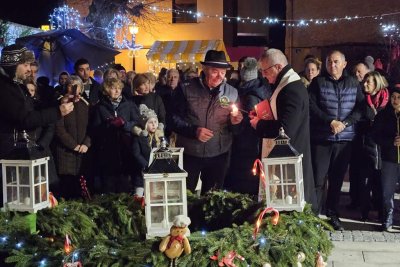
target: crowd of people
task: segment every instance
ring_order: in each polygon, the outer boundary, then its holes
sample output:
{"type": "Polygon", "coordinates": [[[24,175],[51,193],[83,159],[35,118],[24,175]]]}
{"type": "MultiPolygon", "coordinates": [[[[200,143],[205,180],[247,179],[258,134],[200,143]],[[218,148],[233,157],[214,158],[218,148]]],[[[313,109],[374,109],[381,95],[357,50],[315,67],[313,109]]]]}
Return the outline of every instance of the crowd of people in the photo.
{"type": "Polygon", "coordinates": [[[195,191],[201,178],[201,193],[222,188],[257,196],[259,181],[250,172],[254,160],[260,157],[262,138],[276,138],[281,127],[290,138],[291,144],[303,157],[304,196],[316,214],[325,213],[336,230],[343,229],[338,212],[340,192],[345,175],[349,171],[351,186],[351,208],[359,208],[363,219],[367,220],[371,209],[379,210],[384,230],[391,231],[393,224],[393,198],[400,173],[400,137],[399,133],[400,87],[389,86],[383,70],[374,70],[369,56],[355,65],[351,73],[346,71],[347,63],[344,53],[333,50],[326,55],[324,72],[321,60],[311,55],[304,60],[304,72],[299,74],[294,71],[283,52],[276,49],[267,49],[259,58],[245,57],[239,62],[239,70],[234,70],[227,60],[223,51],[209,50],[201,64],[201,72],[190,70],[184,73],[176,69],[163,69],[156,78],[152,73],[127,72],[118,64],[104,72],[91,69],[90,63],[84,57],[75,62],[74,73],[61,72],[57,87],[52,87],[48,77],[36,77],[39,67],[32,52],[21,46],[11,45],[3,49],[0,62],[0,158],[4,158],[13,149],[14,137],[19,131],[27,131],[31,139],[51,157],[49,168],[50,189],[55,195],[68,199],[81,197],[80,177],[85,176],[89,189],[94,193],[108,193],[127,192],[143,197],[143,171],[148,167],[151,150],[159,146],[162,139],[166,138],[171,146],[184,147],[184,169],[188,172],[187,189],[195,191]],[[273,115],[273,120],[264,120],[252,114],[255,105],[268,99],[273,115]]]}

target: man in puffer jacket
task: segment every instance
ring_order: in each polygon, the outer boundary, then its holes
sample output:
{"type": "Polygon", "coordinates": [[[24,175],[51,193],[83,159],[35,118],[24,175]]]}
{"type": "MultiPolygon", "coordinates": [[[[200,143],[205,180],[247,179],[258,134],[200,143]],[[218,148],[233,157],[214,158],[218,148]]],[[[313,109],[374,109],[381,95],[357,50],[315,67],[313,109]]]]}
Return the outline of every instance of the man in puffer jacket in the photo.
{"type": "Polygon", "coordinates": [[[333,51],[327,54],[326,63],[327,74],[320,77],[316,77],[311,83],[309,88],[310,96],[310,109],[311,149],[312,161],[318,206],[318,210],[321,211],[324,190],[326,182],[326,175],[328,175],[328,189],[326,207],[326,215],[330,218],[330,222],[335,230],[343,230],[338,213],[338,207],[342,183],[350,160],[351,152],[351,142],[355,135],[355,130],[354,125],[361,117],[362,111],[362,105],[364,98],[359,82],[354,77],[346,76],[343,72],[347,63],[344,54],[339,51],[333,51]]]}

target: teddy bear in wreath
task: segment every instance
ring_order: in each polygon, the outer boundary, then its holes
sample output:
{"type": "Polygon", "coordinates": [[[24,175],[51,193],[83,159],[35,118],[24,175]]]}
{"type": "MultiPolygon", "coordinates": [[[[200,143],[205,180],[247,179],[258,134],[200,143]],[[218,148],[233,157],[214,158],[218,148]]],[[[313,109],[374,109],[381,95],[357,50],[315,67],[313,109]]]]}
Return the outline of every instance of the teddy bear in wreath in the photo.
{"type": "Polygon", "coordinates": [[[191,249],[189,241],[185,234],[190,233],[188,226],[191,222],[190,218],[184,215],[178,215],[174,217],[173,225],[170,229],[170,234],[163,238],[159,246],[159,250],[164,253],[170,260],[170,267],[176,267],[176,259],[181,256],[182,253],[189,254],[191,253],[191,249]]]}

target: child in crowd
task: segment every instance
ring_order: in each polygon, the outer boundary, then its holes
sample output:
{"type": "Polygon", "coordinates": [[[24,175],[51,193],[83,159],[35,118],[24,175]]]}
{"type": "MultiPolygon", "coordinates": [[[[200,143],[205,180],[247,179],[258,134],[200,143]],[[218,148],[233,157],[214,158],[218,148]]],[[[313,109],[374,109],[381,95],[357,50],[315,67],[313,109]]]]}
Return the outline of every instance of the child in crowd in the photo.
{"type": "Polygon", "coordinates": [[[135,195],[142,197],[144,193],[144,184],[142,171],[148,167],[150,155],[152,148],[159,147],[160,145],[160,138],[164,136],[163,130],[164,126],[163,124],[158,122],[158,118],[154,110],[148,108],[146,105],[143,104],[139,106],[140,112],[140,125],[142,128],[135,126],[133,132],[133,150],[136,168],[132,177],[135,195]]]}

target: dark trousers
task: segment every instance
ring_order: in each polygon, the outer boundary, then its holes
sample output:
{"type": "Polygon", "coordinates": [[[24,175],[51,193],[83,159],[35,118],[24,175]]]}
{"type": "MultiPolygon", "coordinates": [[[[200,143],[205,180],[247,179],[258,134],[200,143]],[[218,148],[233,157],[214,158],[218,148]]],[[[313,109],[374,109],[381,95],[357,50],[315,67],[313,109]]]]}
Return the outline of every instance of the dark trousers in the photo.
{"type": "Polygon", "coordinates": [[[346,171],[351,157],[351,142],[327,142],[320,144],[312,144],[311,147],[312,162],[314,177],[317,200],[318,211],[321,212],[322,205],[326,181],[328,178],[328,188],[326,204],[326,216],[338,216],[338,208],[340,197],[341,189],[346,171]],[[326,174],[329,177],[326,179],[326,174]]]}
{"type": "Polygon", "coordinates": [[[188,172],[187,184],[187,188],[193,192],[194,192],[198,181],[199,175],[202,181],[202,194],[212,189],[221,189],[223,185],[227,170],[228,166],[229,156],[229,152],[213,157],[204,158],[200,157],[196,157],[184,154],[184,170],[188,172]]]}
{"type": "Polygon", "coordinates": [[[360,185],[359,196],[360,197],[359,201],[361,210],[363,217],[368,216],[369,211],[372,209],[377,209],[381,214],[382,210],[382,184],[380,179],[381,175],[381,170],[376,170],[373,162],[365,161],[365,166],[360,166],[361,172],[362,181],[360,185]]]}
{"type": "Polygon", "coordinates": [[[76,199],[81,198],[82,194],[80,193],[82,192],[80,184],[80,176],[70,175],[59,175],[60,181],[60,189],[61,197],[65,198],[67,200],[72,199],[76,199]]]}
{"type": "Polygon", "coordinates": [[[394,207],[394,200],[393,202],[394,195],[396,188],[396,184],[399,180],[400,176],[400,164],[386,161],[382,161],[381,179],[382,185],[383,199],[383,203],[384,209],[386,213],[391,212],[393,211],[394,207]]]}
{"type": "MultiPolygon", "coordinates": [[[[360,188],[363,186],[364,178],[362,174],[362,170],[365,165],[364,156],[362,153],[352,153],[350,161],[349,172],[349,179],[350,185],[349,194],[351,199],[351,203],[357,206],[361,205],[363,203],[360,203],[361,197],[360,192],[361,194],[360,188]]],[[[352,143],[352,151],[363,151],[362,147],[363,145],[361,139],[357,137],[352,143]]]]}

